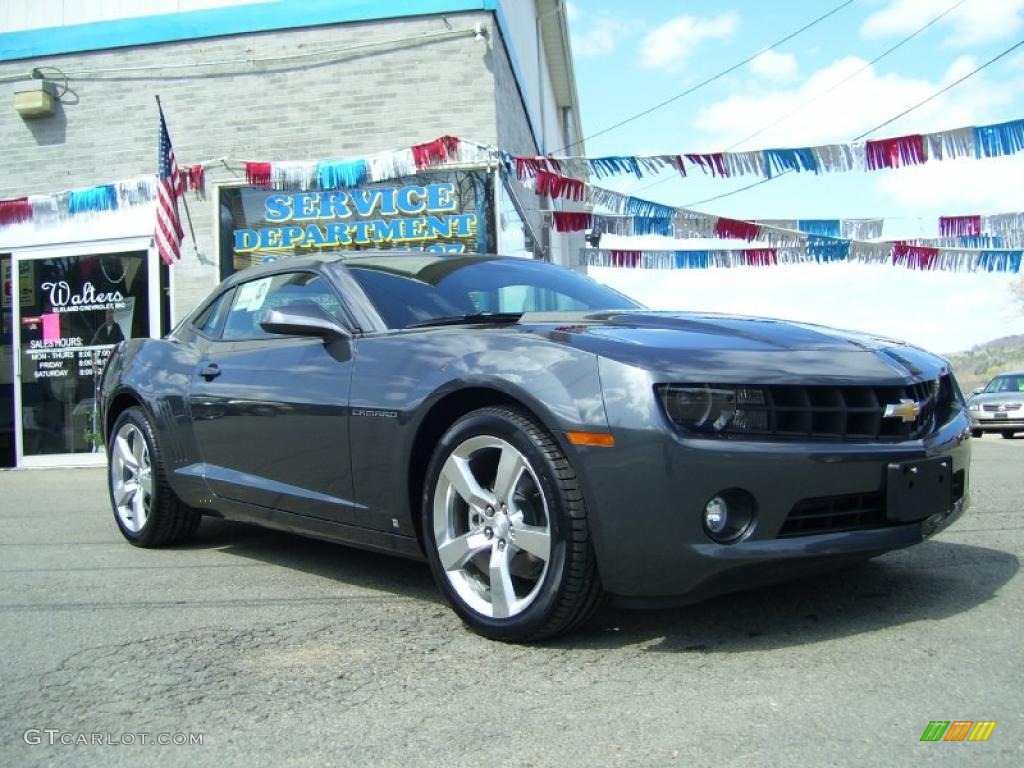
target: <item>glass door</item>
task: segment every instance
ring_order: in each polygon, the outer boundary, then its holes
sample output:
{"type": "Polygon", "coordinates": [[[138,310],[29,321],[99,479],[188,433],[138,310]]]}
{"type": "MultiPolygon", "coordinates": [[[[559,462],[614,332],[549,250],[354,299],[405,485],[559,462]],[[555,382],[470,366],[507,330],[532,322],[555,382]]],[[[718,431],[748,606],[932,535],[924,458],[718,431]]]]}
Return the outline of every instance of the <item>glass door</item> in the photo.
{"type": "Polygon", "coordinates": [[[150,284],[155,260],[146,250],[91,252],[84,246],[70,250],[14,254],[12,268],[17,276],[18,290],[13,292],[13,324],[15,353],[15,426],[18,466],[102,464],[105,459],[95,396],[104,361],[118,342],[133,337],[148,336],[159,328],[158,287],[150,284]]]}
{"type": "Polygon", "coordinates": [[[12,275],[12,258],[10,254],[0,254],[0,276],[2,276],[2,312],[0,312],[0,468],[14,467],[16,462],[15,437],[14,378],[13,309],[13,293],[15,285],[12,275]]]}

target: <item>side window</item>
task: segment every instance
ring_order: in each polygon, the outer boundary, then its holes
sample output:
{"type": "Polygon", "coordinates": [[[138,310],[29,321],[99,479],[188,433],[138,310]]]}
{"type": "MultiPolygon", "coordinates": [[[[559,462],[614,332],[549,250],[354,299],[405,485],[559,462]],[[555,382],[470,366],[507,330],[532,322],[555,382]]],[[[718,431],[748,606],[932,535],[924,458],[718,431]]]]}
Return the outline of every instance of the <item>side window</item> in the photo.
{"type": "Polygon", "coordinates": [[[208,337],[215,338],[217,330],[231,303],[234,291],[226,291],[212,301],[194,321],[193,326],[199,331],[208,337]]]}
{"type": "Polygon", "coordinates": [[[243,283],[237,288],[225,322],[221,338],[229,340],[273,338],[277,336],[266,332],[258,325],[267,311],[290,304],[316,304],[328,314],[338,320],[342,320],[340,301],[327,282],[319,276],[305,272],[295,272],[275,275],[243,283]]]}

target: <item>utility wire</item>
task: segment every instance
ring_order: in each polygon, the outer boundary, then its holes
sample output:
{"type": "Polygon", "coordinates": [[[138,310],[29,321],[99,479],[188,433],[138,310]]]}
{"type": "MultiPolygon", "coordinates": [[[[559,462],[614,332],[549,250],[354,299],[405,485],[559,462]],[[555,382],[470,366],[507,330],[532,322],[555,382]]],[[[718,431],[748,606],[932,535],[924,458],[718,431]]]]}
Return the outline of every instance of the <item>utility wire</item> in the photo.
{"type": "Polygon", "coordinates": [[[914,105],[854,138],[853,141],[857,141],[871,134],[892,123],[948,91],[1024,45],[1024,38],[1012,46],[1004,50],[975,69],[914,105]]]}
{"type": "MultiPolygon", "coordinates": [[[[1024,40],[1021,40],[985,62],[969,73],[935,92],[926,98],[883,122],[855,137],[852,141],[858,141],[903,117],[967,80],[1024,45],[1024,40]]],[[[713,197],[684,204],[684,207],[696,206],[715,201],[746,191],[786,175],[792,171],[787,171],[729,192],[717,195],[713,197]]]]}
{"type": "Polygon", "coordinates": [[[550,154],[561,154],[572,148],[617,129],[668,105],[696,91],[744,66],[762,54],[783,44],[828,18],[844,8],[852,4],[856,0],[847,0],[826,13],[786,36],[722,71],[679,93],[665,100],[597,132],[569,144],[550,154]]]}
{"type": "Polygon", "coordinates": [[[355,53],[379,47],[470,36],[479,36],[483,34],[482,26],[477,25],[467,28],[365,42],[336,47],[273,56],[189,61],[170,64],[142,65],[131,67],[122,66],[109,68],[73,70],[65,72],[56,67],[45,65],[38,66],[28,72],[0,76],[0,83],[42,78],[44,69],[56,71],[63,78],[84,79],[98,76],[195,69],[205,69],[213,67],[252,65],[295,61],[312,58],[355,53]]]}
{"type": "MultiPolygon", "coordinates": [[[[953,5],[901,40],[880,54],[850,75],[807,100],[791,111],[769,124],[764,126],[753,133],[727,147],[724,151],[730,151],[796,115],[808,106],[843,86],[916,37],[963,4],[966,0],[960,0],[953,5]]],[[[651,188],[672,179],[672,177],[665,177],[635,189],[634,193],[651,188]]]]}
{"type": "Polygon", "coordinates": [[[776,126],[786,121],[803,110],[803,109],[846,84],[913,39],[965,3],[968,0],[960,0],[916,30],[880,54],[853,73],[807,100],[788,113],[744,138],[727,147],[725,151],[730,151],[776,126]]]}

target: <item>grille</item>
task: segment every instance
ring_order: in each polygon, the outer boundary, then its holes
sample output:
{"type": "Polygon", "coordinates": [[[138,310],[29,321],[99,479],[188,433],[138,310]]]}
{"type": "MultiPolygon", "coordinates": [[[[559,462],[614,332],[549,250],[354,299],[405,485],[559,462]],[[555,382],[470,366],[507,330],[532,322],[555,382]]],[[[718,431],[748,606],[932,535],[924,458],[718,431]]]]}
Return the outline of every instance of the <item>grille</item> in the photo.
{"type": "Polygon", "coordinates": [[[762,387],[765,394],[765,406],[740,406],[744,415],[742,435],[783,439],[850,441],[900,441],[920,438],[932,432],[949,418],[956,399],[949,375],[935,380],[901,386],[817,386],[777,385],[762,387]],[[911,400],[921,407],[915,421],[907,422],[895,417],[883,418],[886,405],[899,405],[904,400],[911,400]]]}
{"type": "MultiPolygon", "coordinates": [[[[863,530],[885,527],[894,524],[886,519],[886,503],[884,491],[869,492],[805,499],[794,505],[778,534],[778,538],[787,538],[819,534],[863,530]]],[[[957,470],[952,476],[952,495],[955,502],[964,496],[966,477],[964,470],[957,470]]]]}
{"type": "Polygon", "coordinates": [[[986,412],[1011,411],[1017,410],[1021,408],[1020,403],[1007,403],[1003,404],[983,404],[982,409],[986,412]]]}
{"type": "Polygon", "coordinates": [[[885,500],[882,492],[872,492],[801,500],[793,507],[778,535],[781,538],[882,527],[887,524],[885,516],[885,500]]]}

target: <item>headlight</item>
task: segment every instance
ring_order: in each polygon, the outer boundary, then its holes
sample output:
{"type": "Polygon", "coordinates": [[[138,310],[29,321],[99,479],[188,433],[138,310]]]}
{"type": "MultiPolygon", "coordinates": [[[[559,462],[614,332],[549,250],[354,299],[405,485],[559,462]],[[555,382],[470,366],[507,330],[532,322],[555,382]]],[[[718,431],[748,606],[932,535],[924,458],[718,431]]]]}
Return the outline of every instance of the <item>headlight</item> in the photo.
{"type": "Polygon", "coordinates": [[[976,402],[972,401],[968,403],[968,409],[971,411],[980,411],[980,404],[976,402]]]}
{"type": "Polygon", "coordinates": [[[765,432],[768,428],[768,415],[764,390],[756,387],[742,386],[660,384],[656,388],[661,402],[667,416],[677,427],[686,431],[704,434],[719,434],[725,431],[734,432],[765,432]]]}

